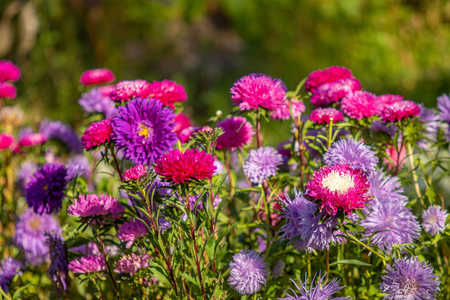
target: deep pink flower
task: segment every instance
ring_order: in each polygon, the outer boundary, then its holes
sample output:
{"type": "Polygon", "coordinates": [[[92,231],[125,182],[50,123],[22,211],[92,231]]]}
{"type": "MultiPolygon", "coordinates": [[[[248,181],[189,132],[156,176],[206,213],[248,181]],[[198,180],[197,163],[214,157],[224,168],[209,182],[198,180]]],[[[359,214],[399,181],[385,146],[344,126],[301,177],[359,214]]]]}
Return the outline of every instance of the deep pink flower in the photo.
{"type": "Polygon", "coordinates": [[[371,196],[368,194],[369,184],[366,175],[360,170],[356,170],[347,164],[337,164],[331,167],[327,166],[322,167],[319,171],[314,171],[314,177],[307,183],[306,188],[307,192],[306,195],[316,201],[320,201],[320,209],[325,210],[327,214],[332,216],[337,214],[338,210],[342,210],[350,215],[352,210],[362,208],[371,196]]]}
{"type": "Polygon", "coordinates": [[[17,95],[16,89],[14,85],[8,82],[5,82],[1,83],[0,81],[0,98],[14,99],[18,96],[17,95]]]}
{"type": "Polygon", "coordinates": [[[341,110],[351,118],[354,119],[360,120],[364,118],[368,118],[376,114],[380,111],[380,104],[377,100],[376,95],[365,91],[358,91],[349,94],[342,99],[341,106],[341,110]]]}
{"type": "Polygon", "coordinates": [[[134,181],[137,180],[146,174],[145,166],[143,165],[136,165],[136,166],[126,170],[124,173],[125,179],[134,181]]]}
{"type": "Polygon", "coordinates": [[[97,88],[97,89],[100,93],[102,96],[110,98],[111,92],[113,92],[115,89],[115,85],[105,85],[97,88]]]}
{"type": "Polygon", "coordinates": [[[218,137],[217,142],[217,149],[228,149],[235,150],[244,146],[250,145],[252,141],[255,134],[253,127],[247,120],[245,117],[239,117],[235,116],[235,117],[228,118],[218,123],[217,127],[224,129],[224,134],[218,137]]]}
{"type": "Polygon", "coordinates": [[[126,222],[119,226],[118,231],[117,237],[123,242],[127,242],[126,247],[126,248],[130,248],[134,243],[136,240],[146,235],[147,233],[147,225],[142,222],[143,221],[133,219],[127,222],[126,222]]]}
{"type": "Polygon", "coordinates": [[[286,95],[286,87],[280,79],[272,79],[269,75],[252,73],[239,79],[234,84],[230,91],[235,105],[239,105],[241,110],[248,110],[261,108],[265,108],[270,111],[274,111],[285,103],[286,95]]]}
{"type": "Polygon", "coordinates": [[[306,108],[304,104],[300,101],[296,100],[291,100],[289,101],[285,101],[285,103],[281,106],[277,107],[270,115],[274,120],[287,120],[291,118],[291,111],[292,113],[292,117],[295,118],[299,117],[305,110],[306,108]]]}
{"type": "Polygon", "coordinates": [[[400,95],[387,94],[383,95],[377,96],[377,100],[380,104],[382,109],[383,108],[386,107],[397,102],[399,102],[403,101],[404,97],[400,95]]]}
{"type": "Polygon", "coordinates": [[[138,79],[133,81],[120,81],[115,85],[115,89],[111,92],[110,96],[112,100],[122,102],[131,100],[131,99],[140,97],[145,98],[149,95],[151,85],[146,80],[142,80],[138,79]]]}
{"type": "Polygon", "coordinates": [[[332,108],[316,108],[317,109],[313,110],[309,118],[311,121],[317,124],[328,124],[330,123],[330,119],[333,119],[333,123],[343,122],[344,120],[343,115],[339,110],[332,108]]]}
{"type": "Polygon", "coordinates": [[[305,90],[311,92],[315,92],[316,88],[323,84],[337,81],[343,79],[352,78],[353,76],[350,70],[343,67],[336,66],[332,66],[328,68],[323,70],[318,70],[311,73],[305,83],[305,90]]]}
{"type": "Polygon", "coordinates": [[[85,86],[104,84],[113,82],[115,80],[115,76],[113,72],[111,70],[104,68],[97,68],[99,69],[94,69],[88,70],[83,73],[80,78],[80,83],[85,86]]]}
{"type": "Polygon", "coordinates": [[[95,255],[97,256],[86,256],[71,261],[68,266],[69,270],[73,272],[74,273],[93,273],[100,272],[106,270],[106,262],[103,256],[99,255],[95,255]]]}
{"type": "Polygon", "coordinates": [[[183,130],[192,126],[192,123],[188,116],[182,113],[180,113],[175,116],[174,121],[176,124],[175,128],[173,130],[178,136],[179,138],[180,136],[180,135],[183,130]]]}
{"type": "Polygon", "coordinates": [[[38,133],[34,133],[27,135],[20,139],[18,145],[20,147],[25,147],[34,146],[42,144],[46,142],[47,138],[44,134],[38,133]]]}
{"type": "Polygon", "coordinates": [[[70,205],[67,210],[68,214],[80,217],[91,217],[95,216],[106,215],[110,213],[118,204],[118,200],[106,194],[101,194],[100,196],[93,194],[87,194],[86,196],[80,195],[78,200],[75,200],[74,204],[70,205]]]}
{"type": "Polygon", "coordinates": [[[133,253],[132,254],[123,256],[117,261],[116,266],[114,270],[115,273],[126,273],[131,275],[132,276],[138,271],[142,269],[148,268],[150,265],[149,260],[152,258],[150,254],[137,255],[133,253]]]}
{"type": "Polygon", "coordinates": [[[85,149],[89,151],[90,150],[110,141],[113,131],[110,119],[106,119],[99,122],[95,122],[90,125],[85,131],[81,139],[82,144],[85,149]]]}
{"type": "Polygon", "coordinates": [[[164,106],[168,106],[173,109],[175,108],[174,103],[184,101],[187,99],[187,95],[185,91],[184,86],[178,84],[174,81],[164,80],[160,82],[159,81],[155,81],[150,85],[149,92],[148,96],[155,99],[159,100],[164,106]]]}
{"type": "Polygon", "coordinates": [[[211,179],[216,168],[213,157],[209,154],[203,151],[199,151],[196,149],[187,149],[184,153],[177,149],[165,154],[162,158],[158,160],[155,166],[155,172],[160,175],[163,179],[172,181],[178,184],[180,184],[193,179],[200,180],[207,179],[211,179]]]}
{"type": "Polygon", "coordinates": [[[397,102],[385,107],[381,113],[381,116],[384,122],[392,122],[399,121],[405,118],[410,118],[416,116],[420,114],[420,108],[417,104],[412,101],[407,100],[405,101],[397,102]]]}
{"type": "Polygon", "coordinates": [[[315,89],[310,99],[312,104],[317,107],[321,107],[326,106],[330,103],[339,101],[343,98],[348,94],[357,91],[361,91],[361,86],[360,81],[352,77],[351,78],[341,79],[337,81],[322,84],[315,89]]]}
{"type": "Polygon", "coordinates": [[[192,126],[182,130],[178,136],[181,143],[183,144],[189,141],[193,134],[199,131],[202,127],[196,126],[192,126]]]}
{"type": "Polygon", "coordinates": [[[6,149],[10,147],[13,143],[14,142],[14,138],[11,136],[7,134],[0,134],[0,150],[6,149]]]}
{"type": "Polygon", "coordinates": [[[18,80],[19,80],[21,74],[20,73],[20,69],[10,61],[0,60],[0,82],[10,81],[14,82],[18,80]]]}

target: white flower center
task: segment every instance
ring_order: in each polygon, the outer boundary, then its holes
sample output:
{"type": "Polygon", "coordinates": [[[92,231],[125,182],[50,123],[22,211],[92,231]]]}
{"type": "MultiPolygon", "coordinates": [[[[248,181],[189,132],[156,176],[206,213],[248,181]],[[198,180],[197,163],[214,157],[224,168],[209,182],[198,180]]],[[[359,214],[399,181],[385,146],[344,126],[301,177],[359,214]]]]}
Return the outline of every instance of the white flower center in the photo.
{"type": "Polygon", "coordinates": [[[340,174],[340,173],[336,171],[331,171],[322,181],[322,186],[332,192],[336,191],[339,195],[341,195],[346,192],[355,185],[352,177],[348,174],[340,174]]]}

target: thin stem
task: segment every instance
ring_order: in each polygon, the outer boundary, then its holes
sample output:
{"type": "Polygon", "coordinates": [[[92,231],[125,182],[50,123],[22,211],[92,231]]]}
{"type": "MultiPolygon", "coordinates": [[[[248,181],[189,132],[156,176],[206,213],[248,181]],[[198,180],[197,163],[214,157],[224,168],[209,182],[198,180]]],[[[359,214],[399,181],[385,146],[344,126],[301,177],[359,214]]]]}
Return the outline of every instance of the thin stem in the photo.
{"type": "Polygon", "coordinates": [[[329,258],[329,249],[327,249],[326,254],[326,276],[325,281],[329,280],[328,279],[330,269],[329,258]]]}
{"type": "Polygon", "coordinates": [[[415,168],[413,154],[411,145],[408,142],[407,147],[408,153],[412,171],[413,180],[415,188],[415,190],[420,201],[422,205],[423,207],[424,205],[424,203],[421,195],[420,188],[418,184],[418,179],[417,174],[415,168]]]}
{"type": "Polygon", "coordinates": [[[111,152],[115,165],[115,167],[119,175],[122,182],[123,182],[124,178],[124,177],[119,166],[116,156],[114,152],[114,150],[115,149],[111,148],[111,152]]]}
{"type": "Polygon", "coordinates": [[[328,130],[328,139],[327,144],[328,148],[330,148],[332,143],[332,136],[333,122],[333,118],[330,118],[330,120],[328,130]]]}
{"type": "MultiPolygon", "coordinates": [[[[210,192],[209,203],[210,211],[213,211],[214,207],[213,206],[214,202],[214,198],[213,187],[212,179],[209,180],[210,184],[210,188],[211,186],[210,192]]],[[[210,232],[212,236],[214,233],[215,226],[214,222],[214,218],[211,212],[210,216],[211,220],[210,221],[210,225],[211,229],[210,232]]],[[[213,272],[216,273],[216,262],[214,259],[213,264],[213,272]]],[[[215,238],[217,238],[216,235],[215,238]]]]}
{"type": "Polygon", "coordinates": [[[90,278],[92,279],[92,281],[97,289],[98,293],[98,296],[100,300],[102,300],[102,296],[101,292],[100,287],[94,277],[90,278]]]}
{"type": "Polygon", "coordinates": [[[260,148],[262,144],[261,127],[261,123],[260,121],[261,113],[259,109],[258,112],[256,120],[256,126],[257,144],[257,148],[260,148]]]}
{"type": "Polygon", "coordinates": [[[357,243],[364,247],[370,251],[378,256],[386,262],[388,262],[388,259],[382,255],[380,254],[371,247],[357,239],[356,237],[351,234],[347,232],[345,234],[357,243]]]}

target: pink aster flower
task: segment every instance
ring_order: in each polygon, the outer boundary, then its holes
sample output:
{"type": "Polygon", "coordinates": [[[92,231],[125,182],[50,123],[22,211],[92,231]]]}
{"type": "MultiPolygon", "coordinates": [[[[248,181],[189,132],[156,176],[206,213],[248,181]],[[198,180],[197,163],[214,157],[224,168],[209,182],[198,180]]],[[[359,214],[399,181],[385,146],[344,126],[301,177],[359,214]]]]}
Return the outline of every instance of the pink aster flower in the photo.
{"type": "Polygon", "coordinates": [[[147,225],[142,222],[143,221],[133,219],[127,222],[126,222],[119,226],[118,231],[117,237],[123,242],[127,242],[126,247],[126,248],[130,248],[134,243],[136,240],[146,235],[147,235],[147,225]]]}
{"type": "Polygon", "coordinates": [[[397,102],[399,102],[403,101],[404,97],[400,95],[386,94],[384,95],[377,96],[377,101],[380,103],[382,108],[386,107],[397,102]]]}
{"type": "Polygon", "coordinates": [[[14,85],[8,82],[5,82],[1,83],[0,81],[0,98],[13,99],[14,99],[18,96],[17,95],[16,89],[14,85]]]}
{"type": "Polygon", "coordinates": [[[416,116],[420,114],[420,108],[417,104],[412,101],[407,100],[405,101],[397,102],[385,107],[383,111],[381,112],[381,116],[384,122],[392,122],[399,121],[405,118],[410,118],[416,116]]]}
{"type": "Polygon", "coordinates": [[[103,256],[99,255],[94,255],[96,256],[86,256],[79,258],[81,259],[76,259],[70,262],[68,266],[69,270],[73,272],[74,273],[93,273],[100,272],[106,270],[106,262],[103,256]]]}
{"type": "Polygon", "coordinates": [[[0,134],[0,150],[3,150],[8,148],[13,144],[14,140],[15,139],[11,136],[7,134],[0,134]]]}
{"type": "Polygon", "coordinates": [[[113,131],[110,119],[106,119],[99,122],[95,122],[90,125],[85,131],[81,139],[82,144],[85,149],[89,151],[105,143],[110,142],[112,135],[113,131]]]}
{"type": "Polygon", "coordinates": [[[342,79],[353,78],[353,76],[350,70],[343,67],[336,66],[332,66],[328,68],[323,70],[318,70],[311,73],[308,77],[305,83],[305,90],[309,92],[313,92],[321,85],[328,83],[337,81],[342,79]]]}
{"type": "Polygon", "coordinates": [[[80,195],[78,200],[75,200],[74,204],[70,205],[67,210],[68,214],[80,217],[91,217],[95,216],[106,215],[110,213],[118,204],[118,200],[106,194],[101,194],[100,196],[93,194],[87,194],[86,196],[80,195]]]}
{"type": "Polygon", "coordinates": [[[148,96],[158,100],[165,106],[171,107],[173,109],[175,108],[174,103],[179,102],[185,101],[187,99],[187,95],[183,86],[178,84],[174,81],[164,80],[160,82],[159,81],[155,81],[150,85],[149,92],[148,96]]]}
{"type": "Polygon", "coordinates": [[[19,140],[18,145],[20,147],[29,147],[33,146],[40,145],[46,142],[47,138],[44,134],[38,133],[31,133],[33,134],[26,135],[19,140]]]}
{"type": "Polygon", "coordinates": [[[97,68],[99,69],[94,69],[88,70],[83,73],[80,78],[80,83],[85,86],[104,84],[113,82],[115,80],[115,76],[113,72],[111,70],[104,68],[97,68]]]}
{"type": "Polygon", "coordinates": [[[325,166],[318,171],[315,171],[312,179],[307,183],[306,188],[307,192],[306,195],[316,201],[320,201],[320,209],[325,211],[327,214],[332,216],[337,214],[338,210],[342,209],[346,213],[351,214],[354,209],[363,208],[370,196],[368,193],[369,185],[366,175],[360,170],[356,170],[347,164],[337,164],[331,167],[325,166]]]}
{"type": "Polygon", "coordinates": [[[295,118],[299,117],[304,112],[306,108],[304,104],[300,101],[296,100],[291,100],[289,101],[285,101],[285,103],[281,106],[277,107],[270,115],[274,120],[287,120],[291,118],[291,114],[292,112],[292,117],[295,118]]]}
{"type": "Polygon", "coordinates": [[[180,135],[183,130],[188,128],[192,126],[192,123],[188,116],[182,113],[180,113],[175,116],[174,121],[176,124],[175,128],[173,130],[178,136],[179,138],[180,136],[180,135]]]}
{"type": "Polygon", "coordinates": [[[400,170],[405,162],[406,158],[406,147],[402,147],[400,142],[397,148],[398,150],[395,149],[394,145],[390,145],[385,149],[386,153],[390,158],[391,160],[385,157],[383,160],[386,165],[387,165],[389,170],[400,170]]]}
{"type": "Polygon", "coordinates": [[[141,255],[137,255],[133,253],[132,254],[123,256],[117,261],[116,266],[114,270],[115,273],[126,273],[131,275],[132,276],[138,271],[142,269],[148,268],[150,265],[149,260],[151,259],[151,255],[147,254],[141,255]]]}
{"type": "Polygon", "coordinates": [[[146,98],[149,94],[151,85],[146,80],[142,80],[138,79],[133,81],[122,81],[118,82],[115,86],[115,90],[111,92],[110,96],[112,100],[121,102],[128,101],[134,98],[139,98],[137,97],[146,98]]]}
{"type": "Polygon", "coordinates": [[[309,117],[309,119],[313,122],[317,124],[329,124],[331,118],[333,121],[333,123],[343,122],[344,120],[343,115],[339,110],[332,108],[318,108],[313,111],[309,117]]]}
{"type": "Polygon", "coordinates": [[[286,87],[280,79],[272,79],[269,75],[253,73],[239,79],[234,84],[230,91],[235,105],[239,105],[241,110],[248,110],[261,108],[265,108],[270,111],[274,111],[285,103],[286,95],[286,87]]]}
{"type": "Polygon", "coordinates": [[[20,73],[20,69],[10,61],[0,60],[0,82],[10,81],[14,82],[18,80],[19,80],[21,74],[20,73]]]}
{"type": "Polygon", "coordinates": [[[138,165],[136,166],[126,170],[124,173],[125,179],[135,181],[142,177],[142,176],[146,174],[145,166],[143,165],[138,165]]]}
{"type": "Polygon", "coordinates": [[[380,111],[380,105],[375,94],[363,91],[357,91],[349,94],[342,99],[341,106],[341,110],[351,118],[354,119],[360,120],[364,118],[368,118],[376,114],[380,111]]]}
{"type": "Polygon", "coordinates": [[[317,87],[313,93],[310,100],[313,105],[317,107],[322,107],[327,105],[332,102],[338,102],[348,94],[357,91],[361,91],[361,86],[360,81],[352,77],[351,78],[341,79],[340,80],[328,83],[325,83],[317,87]]]}
{"type": "Polygon", "coordinates": [[[245,117],[236,117],[227,118],[222,121],[218,123],[217,127],[223,128],[224,134],[218,137],[217,142],[217,149],[228,149],[235,150],[244,146],[250,145],[252,141],[255,134],[253,127],[247,120],[245,117]]]}

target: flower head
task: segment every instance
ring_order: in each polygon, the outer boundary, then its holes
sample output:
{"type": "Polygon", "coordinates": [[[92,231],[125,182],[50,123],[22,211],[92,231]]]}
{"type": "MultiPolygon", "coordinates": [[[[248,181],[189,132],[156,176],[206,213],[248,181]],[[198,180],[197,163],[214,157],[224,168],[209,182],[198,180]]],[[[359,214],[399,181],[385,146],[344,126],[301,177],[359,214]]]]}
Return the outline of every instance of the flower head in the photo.
{"type": "Polygon", "coordinates": [[[40,145],[46,142],[47,138],[46,136],[40,133],[32,133],[34,134],[30,134],[23,137],[19,140],[18,145],[20,147],[30,147],[38,145],[40,145]]]}
{"type": "Polygon", "coordinates": [[[257,252],[242,250],[241,252],[234,255],[232,260],[229,265],[231,269],[228,284],[241,294],[243,295],[256,293],[261,287],[261,286],[266,284],[268,273],[266,269],[267,265],[259,255],[257,252]]]}
{"type": "Polygon", "coordinates": [[[173,122],[175,115],[169,108],[164,108],[158,100],[137,98],[130,101],[124,106],[119,108],[119,116],[112,118],[113,138],[118,149],[123,149],[124,157],[132,161],[137,164],[152,164],[166,152],[172,149],[177,140],[176,134],[173,130],[176,124],[173,122]]]}
{"type": "Polygon", "coordinates": [[[377,100],[377,96],[371,93],[363,91],[357,91],[353,93],[350,93],[343,98],[341,104],[341,110],[351,118],[353,119],[360,120],[364,118],[368,118],[373,116],[380,111],[380,105],[377,100]]]}
{"type": "Polygon", "coordinates": [[[20,74],[20,69],[14,64],[10,61],[0,60],[0,82],[10,81],[14,82],[20,79],[21,73],[20,74]]]}
{"type": "MultiPolygon", "coordinates": [[[[404,190],[398,177],[389,175],[379,170],[371,173],[368,177],[368,181],[370,186],[369,190],[369,194],[373,195],[374,199],[381,203],[390,202],[398,202],[406,205],[408,199],[403,193],[404,190]]],[[[369,200],[370,203],[374,200],[369,200]]]]}
{"type": "Polygon", "coordinates": [[[410,118],[416,116],[420,114],[420,109],[418,105],[412,101],[407,100],[405,101],[397,102],[385,107],[381,114],[383,121],[388,122],[392,122],[399,121],[405,118],[410,118]]]}
{"type": "Polygon", "coordinates": [[[80,83],[85,86],[104,84],[113,82],[115,80],[115,76],[113,72],[111,70],[104,68],[97,68],[99,69],[94,69],[88,70],[83,73],[80,78],[80,83]]]}
{"type": "Polygon", "coordinates": [[[0,150],[8,149],[13,143],[14,141],[14,137],[10,136],[12,135],[4,134],[0,134],[0,150]]]}
{"type": "Polygon", "coordinates": [[[138,165],[136,166],[126,170],[124,173],[125,179],[135,181],[137,180],[146,174],[145,166],[143,165],[138,165]]]}
{"type": "Polygon", "coordinates": [[[85,131],[81,139],[82,144],[85,149],[89,151],[98,147],[106,143],[110,142],[111,138],[112,138],[113,128],[111,125],[111,119],[106,119],[99,122],[95,122],[90,125],[85,131]]]}
{"type": "Polygon", "coordinates": [[[116,266],[114,270],[115,273],[126,273],[131,275],[132,276],[138,271],[142,269],[148,268],[150,265],[149,260],[151,259],[151,255],[147,254],[139,255],[132,253],[133,254],[123,256],[117,261],[116,266]]]}
{"type": "Polygon", "coordinates": [[[400,95],[386,94],[384,95],[377,96],[377,100],[380,104],[381,105],[381,109],[383,109],[386,107],[398,102],[402,102],[404,98],[404,97],[400,95]]]}
{"type": "Polygon", "coordinates": [[[276,176],[276,172],[279,168],[283,161],[282,155],[272,147],[266,146],[255,150],[251,150],[249,154],[248,159],[245,163],[244,168],[244,172],[251,182],[255,184],[262,184],[264,180],[272,176],[276,176]]]}
{"type": "Polygon", "coordinates": [[[93,273],[100,272],[106,270],[106,262],[103,256],[99,255],[95,255],[97,256],[86,256],[71,261],[68,266],[69,270],[73,272],[74,273],[93,273]]]}
{"type": "Polygon", "coordinates": [[[65,179],[70,180],[76,177],[76,176],[80,177],[83,176],[88,177],[90,174],[89,164],[87,159],[86,157],[81,155],[76,156],[69,159],[66,165],[67,173],[67,177],[65,179]]]}
{"type": "Polygon", "coordinates": [[[218,123],[217,127],[222,128],[224,132],[217,140],[217,149],[232,149],[230,150],[242,149],[242,147],[250,145],[253,139],[255,132],[252,125],[248,122],[246,118],[240,117],[234,116],[236,117],[227,118],[222,121],[218,123]]]}
{"type": "Polygon", "coordinates": [[[334,82],[343,79],[352,78],[353,76],[350,70],[343,67],[336,66],[332,66],[328,68],[323,70],[318,70],[311,73],[308,77],[305,83],[305,90],[309,92],[313,92],[320,86],[326,83],[334,82]]]}
{"type": "Polygon", "coordinates": [[[420,112],[418,120],[423,123],[424,135],[424,139],[418,140],[418,146],[424,149],[428,149],[430,146],[430,142],[436,142],[437,136],[438,131],[440,126],[439,116],[434,113],[433,109],[429,109],[420,104],[419,103],[420,112]]]}
{"type": "Polygon", "coordinates": [[[122,102],[131,100],[135,98],[146,98],[149,94],[150,88],[150,84],[145,80],[136,80],[132,81],[121,81],[116,84],[114,90],[110,94],[111,100],[122,102]]]}
{"type": "Polygon", "coordinates": [[[431,206],[426,210],[422,214],[422,226],[425,232],[432,235],[436,235],[437,233],[441,233],[445,231],[446,220],[449,214],[446,210],[441,209],[441,207],[434,205],[436,206],[431,206]]]}
{"type": "Polygon", "coordinates": [[[332,82],[323,84],[317,87],[314,91],[310,99],[312,104],[317,107],[322,107],[327,105],[333,102],[338,102],[348,94],[357,91],[361,91],[361,85],[358,79],[352,77],[348,78],[342,79],[332,82]]]}
{"type": "Polygon", "coordinates": [[[14,99],[17,97],[17,93],[16,89],[14,85],[8,82],[0,82],[0,100],[1,98],[10,99],[14,99]]]}
{"type": "Polygon", "coordinates": [[[109,95],[106,95],[103,93],[101,88],[94,88],[87,92],[82,94],[81,99],[78,100],[78,102],[86,113],[92,114],[93,113],[102,113],[107,117],[105,118],[110,118],[117,115],[117,109],[115,106],[114,102],[110,99],[109,95]]]}
{"type": "Polygon", "coordinates": [[[41,122],[39,132],[45,135],[49,140],[54,139],[59,140],[67,146],[70,151],[77,153],[83,153],[83,147],[80,140],[78,136],[69,126],[58,121],[52,122],[54,121],[45,120],[41,122]]]}
{"type": "Polygon", "coordinates": [[[289,100],[291,101],[287,101],[282,105],[277,107],[270,115],[274,120],[287,120],[291,118],[291,114],[292,112],[292,117],[295,118],[299,117],[304,112],[306,108],[302,101],[294,100],[289,100]]]}
{"type": "Polygon", "coordinates": [[[86,196],[80,195],[78,200],[75,200],[74,204],[70,205],[67,210],[68,214],[80,217],[89,217],[105,215],[109,214],[118,204],[118,200],[106,194],[101,194],[100,196],[93,194],[87,194],[86,196]]]}
{"type": "Polygon", "coordinates": [[[163,106],[167,106],[173,109],[175,108],[174,103],[184,101],[187,99],[187,95],[183,86],[178,84],[174,81],[164,80],[160,82],[155,80],[149,87],[148,96],[155,99],[159,100],[163,105],[163,106]]]}
{"type": "Polygon", "coordinates": [[[334,108],[316,108],[316,109],[312,111],[310,117],[309,115],[309,120],[317,124],[329,124],[331,119],[333,120],[333,123],[343,122],[344,121],[343,114],[338,110],[334,108]]]}
{"type": "Polygon", "coordinates": [[[449,124],[450,124],[450,96],[445,94],[444,94],[437,98],[437,106],[439,113],[439,118],[443,121],[449,124]]]}
{"type": "Polygon", "coordinates": [[[9,291],[8,286],[11,281],[14,277],[16,275],[22,275],[22,274],[21,270],[25,268],[23,264],[19,261],[13,258],[6,258],[2,260],[2,263],[0,267],[0,287],[6,294],[9,291]]]}
{"type": "Polygon", "coordinates": [[[70,287],[70,279],[68,267],[67,250],[64,243],[64,239],[58,234],[48,232],[43,234],[47,237],[45,242],[49,249],[51,262],[47,272],[48,277],[59,293],[68,292],[70,287]]]}
{"type": "Polygon", "coordinates": [[[183,131],[184,130],[192,126],[192,123],[188,116],[182,113],[180,113],[175,116],[174,121],[176,124],[176,125],[173,130],[177,135],[180,139],[180,136],[183,131]]]}
{"type": "Polygon", "coordinates": [[[136,240],[146,235],[147,235],[148,230],[147,229],[147,225],[142,222],[143,221],[133,219],[127,222],[126,222],[119,226],[118,231],[117,237],[123,242],[127,242],[126,247],[126,248],[130,248],[134,243],[136,240]]]}
{"type": "Polygon", "coordinates": [[[24,192],[26,186],[30,180],[33,174],[38,170],[38,165],[35,163],[30,161],[26,161],[21,164],[17,173],[17,180],[19,184],[20,189],[24,192]]]}
{"type": "Polygon", "coordinates": [[[262,108],[267,108],[270,112],[285,104],[286,92],[286,88],[280,79],[272,79],[269,75],[253,73],[239,79],[234,84],[230,91],[235,105],[239,105],[241,110],[248,110],[262,108]]]}

